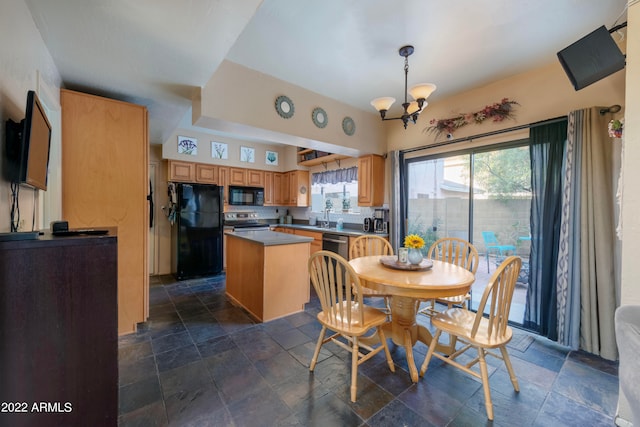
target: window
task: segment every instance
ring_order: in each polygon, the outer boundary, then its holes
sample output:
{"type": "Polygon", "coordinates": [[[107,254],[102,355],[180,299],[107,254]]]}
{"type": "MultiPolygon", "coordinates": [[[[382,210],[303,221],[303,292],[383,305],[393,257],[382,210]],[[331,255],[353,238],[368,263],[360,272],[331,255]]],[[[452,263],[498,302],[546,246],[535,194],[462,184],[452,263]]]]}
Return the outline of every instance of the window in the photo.
{"type": "Polygon", "coordinates": [[[334,213],[355,213],[359,211],[357,201],[358,194],[357,167],[341,169],[315,173],[312,174],[311,198],[311,207],[312,212],[323,213],[327,209],[334,213]]]}
{"type": "Polygon", "coordinates": [[[472,292],[471,309],[476,307],[485,285],[496,266],[509,254],[516,254],[522,258],[523,266],[510,314],[510,320],[518,324],[522,324],[526,299],[530,245],[531,176],[528,140],[513,144],[475,150],[470,152],[412,159],[408,161],[406,173],[407,185],[407,232],[421,235],[425,240],[425,255],[432,243],[440,237],[456,237],[471,241],[480,253],[480,262],[472,292]],[[494,236],[497,243],[490,243],[486,240],[494,236]]]}

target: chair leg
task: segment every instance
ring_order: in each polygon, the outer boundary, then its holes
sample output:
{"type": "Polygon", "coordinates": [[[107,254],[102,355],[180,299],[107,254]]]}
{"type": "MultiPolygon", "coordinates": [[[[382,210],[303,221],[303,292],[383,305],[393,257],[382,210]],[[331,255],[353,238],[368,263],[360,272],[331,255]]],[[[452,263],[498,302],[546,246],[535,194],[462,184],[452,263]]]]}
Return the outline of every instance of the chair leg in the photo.
{"type": "Polygon", "coordinates": [[[379,326],[377,329],[381,344],[383,346],[388,365],[391,371],[395,373],[395,366],[390,354],[386,340],[382,327],[379,326]]]}
{"type": "Polygon", "coordinates": [[[313,371],[317,362],[318,356],[324,340],[327,328],[323,326],[318,339],[314,353],[314,354],[310,363],[310,371],[313,371]]]}
{"type": "Polygon", "coordinates": [[[515,391],[519,393],[519,385],[508,354],[507,350],[505,346],[501,346],[500,349],[504,362],[509,374],[512,383],[515,391]]]}
{"type": "Polygon", "coordinates": [[[439,339],[442,332],[440,329],[437,329],[435,335],[434,335],[430,344],[428,352],[422,365],[420,371],[420,376],[424,376],[425,373],[428,367],[429,362],[432,356],[437,345],[439,339]]]}
{"type": "Polygon", "coordinates": [[[351,401],[356,403],[357,383],[358,357],[359,349],[358,341],[358,337],[353,337],[352,350],[352,362],[351,385],[350,389],[351,395],[351,401]]]}
{"type": "Polygon", "coordinates": [[[485,354],[484,349],[478,348],[478,353],[479,363],[484,394],[485,400],[485,405],[488,419],[492,421],[494,417],[492,404],[489,383],[487,364],[485,358],[485,354]]]}

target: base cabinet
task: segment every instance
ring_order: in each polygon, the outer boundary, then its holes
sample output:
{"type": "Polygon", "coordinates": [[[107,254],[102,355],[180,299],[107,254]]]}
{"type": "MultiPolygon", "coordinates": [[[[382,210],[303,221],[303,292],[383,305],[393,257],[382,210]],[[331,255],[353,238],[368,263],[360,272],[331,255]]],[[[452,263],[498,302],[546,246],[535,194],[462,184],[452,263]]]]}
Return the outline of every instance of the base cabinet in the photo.
{"type": "Polygon", "coordinates": [[[6,242],[0,242],[0,299],[4,307],[0,311],[0,336],[3,344],[0,353],[1,402],[27,403],[26,411],[22,413],[0,412],[0,426],[116,426],[118,414],[118,367],[117,240],[113,229],[108,236],[96,237],[54,237],[46,234],[37,240],[6,242]],[[34,410],[33,405],[47,404],[52,412],[34,410]]]}

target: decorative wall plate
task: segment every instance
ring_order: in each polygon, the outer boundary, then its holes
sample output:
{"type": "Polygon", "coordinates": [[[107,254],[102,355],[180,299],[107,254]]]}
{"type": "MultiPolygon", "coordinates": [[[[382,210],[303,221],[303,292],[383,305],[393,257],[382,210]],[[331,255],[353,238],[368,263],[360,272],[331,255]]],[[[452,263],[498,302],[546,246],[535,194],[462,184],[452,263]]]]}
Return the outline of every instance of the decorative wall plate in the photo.
{"type": "Polygon", "coordinates": [[[343,130],[346,135],[351,136],[355,133],[355,124],[352,118],[348,116],[344,118],[342,122],[342,126],[343,130]]]}
{"type": "Polygon", "coordinates": [[[312,115],[312,119],[314,123],[317,127],[322,128],[326,127],[326,126],[328,122],[328,118],[326,113],[322,108],[318,107],[313,110],[312,115]]]}
{"type": "Polygon", "coordinates": [[[286,119],[291,118],[294,114],[294,104],[287,96],[281,95],[276,98],[275,103],[275,107],[277,112],[281,117],[286,119]]]}

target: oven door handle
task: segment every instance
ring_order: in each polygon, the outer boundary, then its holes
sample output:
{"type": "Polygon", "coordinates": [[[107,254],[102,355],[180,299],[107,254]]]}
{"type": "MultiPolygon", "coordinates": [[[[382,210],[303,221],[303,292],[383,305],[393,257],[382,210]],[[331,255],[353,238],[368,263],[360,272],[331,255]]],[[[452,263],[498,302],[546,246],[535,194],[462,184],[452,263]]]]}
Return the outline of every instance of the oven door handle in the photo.
{"type": "Polygon", "coordinates": [[[331,239],[327,238],[323,238],[322,240],[328,242],[336,243],[341,244],[346,244],[349,242],[344,240],[331,239]]]}

